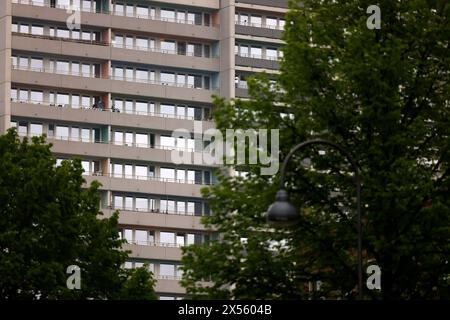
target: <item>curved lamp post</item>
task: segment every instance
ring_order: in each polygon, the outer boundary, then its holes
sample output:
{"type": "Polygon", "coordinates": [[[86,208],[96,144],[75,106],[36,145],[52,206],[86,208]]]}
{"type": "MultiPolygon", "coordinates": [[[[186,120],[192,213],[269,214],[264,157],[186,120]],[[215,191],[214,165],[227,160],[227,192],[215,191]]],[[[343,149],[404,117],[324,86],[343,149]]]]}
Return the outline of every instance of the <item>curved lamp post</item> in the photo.
{"type": "Polygon", "coordinates": [[[359,170],[357,165],[354,159],[349,152],[339,145],[329,141],[321,139],[314,139],[299,144],[292,148],[287,156],[284,160],[281,169],[280,188],[276,195],[276,200],[268,209],[266,217],[269,224],[275,227],[285,227],[295,225],[300,217],[297,210],[289,201],[288,193],[284,188],[285,177],[287,165],[294,153],[305,147],[315,144],[330,146],[337,150],[347,158],[355,174],[355,179],[357,198],[356,210],[357,212],[357,224],[358,242],[357,246],[358,272],[358,295],[359,299],[362,299],[363,290],[362,281],[362,233],[361,210],[361,184],[359,170]]]}

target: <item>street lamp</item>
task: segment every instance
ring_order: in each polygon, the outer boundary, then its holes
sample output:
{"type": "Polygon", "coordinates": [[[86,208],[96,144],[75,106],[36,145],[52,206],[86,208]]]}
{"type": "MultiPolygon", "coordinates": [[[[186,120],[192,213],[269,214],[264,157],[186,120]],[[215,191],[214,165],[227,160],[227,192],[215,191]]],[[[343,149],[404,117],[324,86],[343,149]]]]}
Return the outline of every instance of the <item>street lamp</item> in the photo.
{"type": "Polygon", "coordinates": [[[357,216],[357,230],[358,238],[357,249],[358,271],[358,296],[361,300],[363,295],[362,276],[362,233],[361,210],[361,184],[359,170],[357,165],[354,159],[349,152],[339,145],[329,141],[321,139],[314,139],[299,144],[292,148],[283,162],[281,170],[280,188],[276,195],[276,200],[268,209],[266,217],[269,224],[275,227],[285,227],[295,225],[298,221],[300,217],[297,210],[289,201],[288,193],[284,188],[286,168],[289,161],[292,157],[294,153],[305,147],[316,144],[325,145],[336,149],[347,158],[355,174],[355,179],[357,198],[356,208],[357,216]]]}

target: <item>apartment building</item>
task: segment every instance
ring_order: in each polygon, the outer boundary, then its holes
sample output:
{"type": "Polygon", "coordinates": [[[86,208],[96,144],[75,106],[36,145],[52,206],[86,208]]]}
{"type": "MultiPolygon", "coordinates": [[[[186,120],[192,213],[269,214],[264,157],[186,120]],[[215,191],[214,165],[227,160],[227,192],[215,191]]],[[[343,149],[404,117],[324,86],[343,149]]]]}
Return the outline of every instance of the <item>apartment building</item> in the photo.
{"type": "Polygon", "coordinates": [[[211,117],[213,94],[227,98],[248,97],[246,78],[251,74],[264,71],[276,77],[282,44],[281,36],[288,0],[162,0],[156,1],[134,0],[7,0],[0,3],[0,134],[13,125],[22,136],[46,134],[58,162],[75,157],[81,158],[87,183],[97,179],[101,184],[102,211],[106,217],[116,210],[120,211],[120,235],[129,242],[123,247],[133,253],[123,267],[132,268],[148,263],[157,280],[156,290],[161,299],[180,299],[186,293],[178,282],[180,275],[181,246],[208,241],[216,236],[201,224],[200,217],[213,214],[201,196],[200,189],[215,182],[212,165],[176,165],[171,159],[172,150],[182,150],[193,155],[202,151],[202,144],[192,138],[173,138],[171,132],[182,127],[193,133],[194,124],[201,123],[203,130],[215,127],[211,117]]]}

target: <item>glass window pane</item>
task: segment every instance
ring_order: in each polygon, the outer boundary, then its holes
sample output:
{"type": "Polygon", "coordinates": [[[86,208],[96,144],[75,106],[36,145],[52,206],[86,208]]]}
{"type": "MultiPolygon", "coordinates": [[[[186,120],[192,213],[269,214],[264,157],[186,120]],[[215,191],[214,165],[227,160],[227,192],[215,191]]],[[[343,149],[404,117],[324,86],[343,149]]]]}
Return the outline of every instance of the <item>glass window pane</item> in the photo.
{"type": "Polygon", "coordinates": [[[123,132],[117,131],[115,131],[114,134],[114,140],[115,144],[123,144],[123,132]]]}
{"type": "Polygon", "coordinates": [[[146,198],[136,198],[136,210],[139,211],[147,212],[148,210],[148,199],[146,198]]]}
{"type": "Polygon", "coordinates": [[[43,131],[43,126],[44,125],[40,124],[31,123],[30,126],[30,134],[33,136],[37,136],[42,135],[43,131]]]}
{"type": "Polygon", "coordinates": [[[90,139],[90,129],[82,129],[81,132],[81,141],[84,142],[88,142],[92,141],[90,139]]]}
{"type": "Polygon", "coordinates": [[[175,19],[175,12],[174,10],[166,9],[161,9],[161,20],[166,21],[174,21],[175,19]]]}
{"type": "Polygon", "coordinates": [[[136,136],[136,146],[141,147],[148,147],[148,136],[147,134],[143,134],[137,133],[136,136]]]}
{"type": "Polygon", "coordinates": [[[167,181],[173,182],[175,178],[175,170],[170,168],[161,168],[160,173],[161,178],[165,179],[167,181]]]}
{"type": "Polygon", "coordinates": [[[175,53],[175,42],[173,41],[162,41],[161,44],[161,51],[164,53],[175,53]]]}
{"type": "Polygon", "coordinates": [[[81,162],[82,166],[83,170],[84,170],[83,175],[89,175],[90,173],[90,162],[88,161],[83,161],[81,162]]]}
{"type": "Polygon", "coordinates": [[[166,115],[170,117],[174,117],[175,113],[175,106],[173,105],[161,104],[160,108],[160,112],[161,114],[166,115]]]}
{"type": "Polygon", "coordinates": [[[148,112],[148,106],[147,102],[141,102],[137,101],[135,106],[137,115],[138,114],[147,114],[148,112]]]}
{"type": "Polygon", "coordinates": [[[31,102],[36,103],[42,103],[43,101],[43,92],[41,91],[32,90],[31,93],[31,102]]]}
{"type": "Polygon", "coordinates": [[[142,6],[138,5],[136,9],[136,11],[137,17],[144,18],[148,18],[149,12],[149,10],[147,6],[142,6]]]}
{"type": "Polygon", "coordinates": [[[56,137],[59,139],[68,139],[69,135],[69,128],[66,126],[56,126],[56,137]]]}
{"type": "Polygon", "coordinates": [[[135,240],[138,245],[148,245],[148,231],[144,230],[135,230],[135,240]]]}
{"type": "Polygon", "coordinates": [[[162,136],[161,136],[160,140],[161,142],[161,146],[163,147],[172,148],[170,147],[175,147],[175,139],[174,137],[162,136]]]}
{"type": "Polygon", "coordinates": [[[173,73],[161,72],[160,80],[162,84],[164,84],[173,85],[175,82],[175,74],[173,73]]]}
{"type": "Polygon", "coordinates": [[[133,210],[133,198],[131,197],[125,197],[125,209],[128,210],[133,210]]]}
{"type": "Polygon", "coordinates": [[[169,232],[160,232],[160,243],[165,244],[174,244],[175,242],[175,233],[169,232]]]}
{"type": "Polygon", "coordinates": [[[135,168],[135,173],[136,179],[145,180],[149,179],[148,178],[148,167],[146,166],[142,166],[136,165],[135,168]]]}
{"type": "Polygon", "coordinates": [[[114,208],[117,209],[123,209],[123,197],[121,196],[114,196],[114,208]]]}
{"type": "Polygon", "coordinates": [[[32,25],[31,29],[31,33],[34,35],[42,35],[44,34],[44,30],[43,26],[33,25],[32,25]]]}

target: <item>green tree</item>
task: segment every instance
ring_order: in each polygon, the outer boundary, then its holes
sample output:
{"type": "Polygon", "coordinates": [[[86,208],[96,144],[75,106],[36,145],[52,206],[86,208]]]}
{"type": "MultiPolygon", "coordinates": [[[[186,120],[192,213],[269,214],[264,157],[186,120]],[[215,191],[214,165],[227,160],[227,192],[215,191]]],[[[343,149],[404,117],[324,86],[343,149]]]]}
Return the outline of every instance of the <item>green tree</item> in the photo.
{"type": "Polygon", "coordinates": [[[153,282],[150,274],[144,270],[128,271],[121,268],[129,253],[120,250],[123,241],[118,238],[118,211],[109,218],[99,218],[100,195],[98,191],[99,183],[95,181],[87,188],[82,187],[85,181],[82,176],[83,169],[79,160],[63,161],[61,166],[56,166],[56,161],[51,152],[51,144],[45,144],[45,137],[33,137],[31,143],[27,138],[19,139],[15,129],[10,129],[6,134],[0,137],[0,299],[84,299],[88,298],[101,299],[154,299],[153,282]],[[65,282],[70,275],[65,272],[70,265],[80,266],[81,290],[69,290],[65,282]],[[135,288],[140,295],[130,292],[129,288],[135,288]]]}
{"type": "MultiPolygon", "coordinates": [[[[226,102],[217,98],[217,112],[213,115],[220,129],[233,128],[280,129],[280,160],[296,144],[312,138],[323,138],[341,144],[357,158],[362,174],[364,266],[375,264],[381,268],[381,292],[364,290],[366,297],[389,299],[450,298],[450,196],[450,93],[449,74],[450,6],[447,1],[416,0],[406,1],[380,0],[378,4],[381,10],[381,29],[370,30],[365,23],[370,15],[365,12],[373,1],[320,1],[307,0],[290,4],[284,35],[286,45],[277,86],[271,85],[263,75],[249,81],[251,100],[226,102]]],[[[220,176],[219,184],[204,192],[215,215],[205,218],[205,223],[215,227],[222,235],[222,241],[184,249],[184,285],[194,297],[223,298],[305,298],[310,296],[308,282],[322,281],[321,291],[311,296],[332,298],[355,298],[357,285],[355,194],[353,179],[345,159],[334,151],[324,147],[307,150],[297,156],[289,167],[286,186],[296,207],[301,208],[301,220],[295,229],[270,232],[263,217],[277,190],[278,177],[262,176],[257,165],[242,168],[250,173],[246,179],[220,176]],[[212,286],[203,286],[200,280],[211,280],[212,286]]]]}

